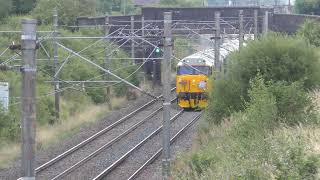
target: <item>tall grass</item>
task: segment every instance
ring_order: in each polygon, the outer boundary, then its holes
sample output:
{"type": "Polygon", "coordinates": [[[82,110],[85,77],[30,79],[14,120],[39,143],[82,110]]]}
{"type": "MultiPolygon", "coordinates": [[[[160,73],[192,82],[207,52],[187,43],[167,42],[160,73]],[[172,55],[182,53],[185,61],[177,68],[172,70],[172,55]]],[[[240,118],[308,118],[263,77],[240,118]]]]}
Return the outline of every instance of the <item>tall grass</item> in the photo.
{"type": "MultiPolygon", "coordinates": [[[[36,138],[37,136],[36,143],[37,151],[43,150],[48,148],[52,145],[65,139],[70,137],[80,130],[80,129],[93,123],[100,119],[111,111],[106,104],[102,104],[98,105],[90,103],[92,104],[87,104],[86,108],[85,108],[80,112],[67,117],[67,118],[61,120],[61,122],[56,124],[51,125],[49,124],[42,126],[37,127],[36,138]]],[[[20,148],[21,146],[19,142],[13,141],[10,142],[6,141],[2,141],[0,144],[0,168],[5,168],[9,166],[12,160],[19,156],[20,152],[20,148]]],[[[112,101],[113,107],[116,109],[128,101],[123,97],[121,98],[113,98],[112,101]]],[[[63,105],[65,102],[63,99],[62,101],[63,105]]]]}

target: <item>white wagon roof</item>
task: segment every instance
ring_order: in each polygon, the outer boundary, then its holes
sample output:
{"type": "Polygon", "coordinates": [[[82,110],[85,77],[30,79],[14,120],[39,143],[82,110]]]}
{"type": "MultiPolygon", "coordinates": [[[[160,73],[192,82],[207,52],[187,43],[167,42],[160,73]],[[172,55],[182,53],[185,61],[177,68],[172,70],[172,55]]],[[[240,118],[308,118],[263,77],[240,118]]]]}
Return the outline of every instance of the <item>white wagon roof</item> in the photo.
{"type": "MultiPolygon", "coordinates": [[[[203,63],[200,63],[211,66],[215,65],[214,64],[214,49],[212,48],[208,49],[207,49],[188,56],[179,61],[178,66],[181,66],[186,63],[191,62],[195,62],[192,60],[196,60],[203,63]]],[[[220,47],[220,59],[223,61],[229,54],[229,53],[238,49],[239,45],[238,46],[239,41],[237,40],[224,40],[223,44],[220,47]]]]}

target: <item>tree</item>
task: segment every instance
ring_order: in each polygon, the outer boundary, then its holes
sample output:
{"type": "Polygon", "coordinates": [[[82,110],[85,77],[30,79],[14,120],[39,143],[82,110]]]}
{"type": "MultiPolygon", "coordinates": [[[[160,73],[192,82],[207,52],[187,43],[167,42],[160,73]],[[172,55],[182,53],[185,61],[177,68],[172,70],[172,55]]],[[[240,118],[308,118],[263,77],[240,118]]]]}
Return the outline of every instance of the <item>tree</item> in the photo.
{"type": "Polygon", "coordinates": [[[309,43],[318,47],[320,47],[320,23],[315,21],[309,21],[311,20],[307,21],[302,25],[298,31],[298,35],[299,35],[305,38],[309,43]]]}
{"type": "Polygon", "coordinates": [[[58,11],[59,17],[59,24],[66,25],[74,25],[74,23],[77,17],[82,16],[92,16],[96,15],[96,1],[88,0],[39,0],[37,4],[32,13],[33,16],[38,19],[40,23],[47,24],[51,24],[52,22],[52,13],[54,8],[56,7],[58,11]]]}
{"type": "Polygon", "coordinates": [[[107,12],[109,14],[113,13],[112,12],[113,6],[115,5],[115,1],[111,0],[97,0],[97,11],[103,14],[105,14],[107,12]]]}
{"type": "Polygon", "coordinates": [[[12,0],[13,10],[14,13],[18,14],[22,14],[30,12],[34,7],[36,4],[36,0],[12,0]]]}
{"type": "Polygon", "coordinates": [[[296,0],[295,3],[295,9],[297,13],[304,14],[311,14],[320,15],[320,0],[296,0]]]}
{"type": "Polygon", "coordinates": [[[125,15],[132,14],[135,12],[136,8],[135,8],[133,3],[132,0],[96,0],[97,2],[97,10],[100,14],[104,14],[109,13],[107,14],[112,14],[112,11],[116,11],[120,12],[125,15]]]}
{"type": "Polygon", "coordinates": [[[9,0],[0,0],[0,19],[4,18],[8,16],[12,7],[12,2],[9,0]]]}
{"type": "Polygon", "coordinates": [[[289,84],[297,82],[301,83],[303,88],[307,90],[311,89],[320,85],[320,63],[318,54],[316,49],[305,42],[305,40],[296,36],[290,37],[271,33],[261,38],[261,40],[249,42],[241,51],[234,52],[229,56],[226,75],[219,79],[215,80],[214,79],[212,91],[210,93],[210,99],[208,110],[208,115],[219,122],[223,118],[229,116],[231,112],[236,112],[242,110],[245,106],[243,103],[248,100],[248,89],[250,86],[249,82],[258,74],[267,82],[279,82],[283,81],[289,84]]]}
{"type": "Polygon", "coordinates": [[[276,5],[285,4],[288,2],[285,0],[207,0],[209,5],[242,5],[246,6],[247,5],[276,5]]]}
{"type": "Polygon", "coordinates": [[[203,2],[205,1],[202,0],[160,0],[159,6],[160,5],[162,7],[188,7],[203,6],[203,2]]]}

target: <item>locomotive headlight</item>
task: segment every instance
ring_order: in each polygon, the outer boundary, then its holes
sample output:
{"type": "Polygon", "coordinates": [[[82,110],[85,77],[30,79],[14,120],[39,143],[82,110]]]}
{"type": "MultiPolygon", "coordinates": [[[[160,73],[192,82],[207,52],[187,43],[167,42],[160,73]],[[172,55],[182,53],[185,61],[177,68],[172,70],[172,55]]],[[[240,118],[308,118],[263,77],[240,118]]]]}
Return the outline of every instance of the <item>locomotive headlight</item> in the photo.
{"type": "Polygon", "coordinates": [[[206,81],[200,81],[198,85],[199,88],[205,90],[207,85],[206,81]]]}

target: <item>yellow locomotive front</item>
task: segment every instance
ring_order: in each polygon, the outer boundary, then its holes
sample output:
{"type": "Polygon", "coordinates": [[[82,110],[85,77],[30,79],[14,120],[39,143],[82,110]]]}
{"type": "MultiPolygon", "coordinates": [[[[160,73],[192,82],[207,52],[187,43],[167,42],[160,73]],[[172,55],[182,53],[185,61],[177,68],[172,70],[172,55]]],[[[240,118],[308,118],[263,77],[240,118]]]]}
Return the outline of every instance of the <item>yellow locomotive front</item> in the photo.
{"type": "Polygon", "coordinates": [[[208,63],[205,59],[195,56],[186,58],[179,62],[177,66],[176,89],[177,94],[178,98],[178,105],[185,109],[202,109],[206,107],[208,103],[209,77],[212,72],[212,63],[208,63]]]}

